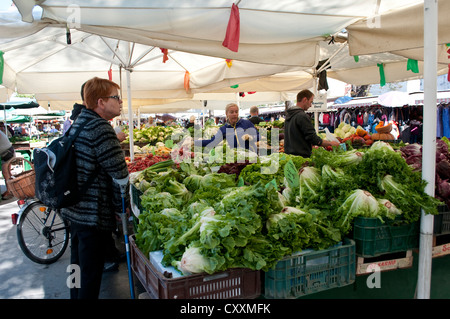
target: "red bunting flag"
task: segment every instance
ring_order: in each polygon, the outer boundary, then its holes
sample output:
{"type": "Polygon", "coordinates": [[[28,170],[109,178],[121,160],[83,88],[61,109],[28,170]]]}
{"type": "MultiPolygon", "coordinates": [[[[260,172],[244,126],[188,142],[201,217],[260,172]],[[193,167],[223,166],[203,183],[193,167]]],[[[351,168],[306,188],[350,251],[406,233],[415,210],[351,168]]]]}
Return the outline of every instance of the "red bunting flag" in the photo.
{"type": "Polygon", "coordinates": [[[223,46],[228,48],[229,49],[234,52],[238,51],[240,32],[240,22],[239,11],[238,7],[234,4],[233,3],[231,10],[230,18],[229,19],[227,28],[225,38],[222,44],[223,46]]]}
{"type": "Polygon", "coordinates": [[[112,71],[111,67],[108,71],[108,77],[111,82],[112,80],[112,71]]]}
{"type": "Polygon", "coordinates": [[[160,49],[163,54],[163,63],[165,63],[168,59],[168,49],[164,48],[160,48],[160,49]]]}
{"type": "Polygon", "coordinates": [[[447,80],[450,82],[450,65],[449,63],[448,68],[449,68],[447,80]]]}

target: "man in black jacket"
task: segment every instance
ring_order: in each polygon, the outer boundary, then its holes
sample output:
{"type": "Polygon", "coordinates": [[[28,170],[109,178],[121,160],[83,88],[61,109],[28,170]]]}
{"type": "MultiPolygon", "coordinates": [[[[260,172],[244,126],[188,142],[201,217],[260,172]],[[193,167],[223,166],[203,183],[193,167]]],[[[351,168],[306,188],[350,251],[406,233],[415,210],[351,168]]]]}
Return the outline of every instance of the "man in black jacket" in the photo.
{"type": "Polygon", "coordinates": [[[257,106],[252,106],[250,109],[250,113],[251,117],[249,119],[254,125],[258,125],[259,123],[263,121],[259,116],[259,110],[257,106]]]}
{"type": "Polygon", "coordinates": [[[305,113],[312,105],[314,98],[314,94],[308,90],[303,90],[297,94],[297,104],[286,111],[285,130],[285,153],[305,157],[311,157],[312,145],[325,146],[323,147],[332,146],[339,146],[338,142],[323,140],[317,135],[313,124],[312,124],[310,116],[305,113]]]}

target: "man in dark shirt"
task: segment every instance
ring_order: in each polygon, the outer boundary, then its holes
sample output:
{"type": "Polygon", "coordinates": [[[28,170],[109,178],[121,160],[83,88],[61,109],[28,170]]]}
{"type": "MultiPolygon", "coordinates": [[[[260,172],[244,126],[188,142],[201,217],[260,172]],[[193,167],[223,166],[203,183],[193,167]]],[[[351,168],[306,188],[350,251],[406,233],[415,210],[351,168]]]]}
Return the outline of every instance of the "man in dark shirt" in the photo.
{"type": "Polygon", "coordinates": [[[305,113],[312,105],[314,98],[314,94],[308,90],[303,90],[297,94],[297,104],[286,111],[285,130],[285,153],[305,157],[311,157],[312,145],[325,146],[323,147],[332,146],[339,146],[338,142],[323,140],[318,136],[309,116],[305,113]]]}
{"type": "Polygon", "coordinates": [[[251,117],[249,119],[254,125],[258,125],[259,123],[263,121],[259,116],[259,111],[257,106],[252,106],[250,109],[250,113],[251,117]]]}

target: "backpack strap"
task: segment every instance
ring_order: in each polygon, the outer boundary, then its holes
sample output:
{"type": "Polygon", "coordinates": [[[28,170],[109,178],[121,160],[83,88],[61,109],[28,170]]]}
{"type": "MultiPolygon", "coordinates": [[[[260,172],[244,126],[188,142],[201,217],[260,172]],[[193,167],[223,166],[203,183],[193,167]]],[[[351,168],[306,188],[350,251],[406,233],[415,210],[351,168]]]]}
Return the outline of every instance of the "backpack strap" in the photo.
{"type": "MultiPolygon", "coordinates": [[[[80,133],[82,129],[84,129],[85,126],[93,120],[94,119],[90,119],[79,125],[75,132],[71,137],[69,134],[69,132],[72,127],[72,125],[66,133],[73,143],[80,133]]],[[[91,175],[86,182],[82,186],[79,194],[83,196],[87,189],[87,187],[88,187],[93,183],[94,179],[98,174],[98,171],[99,170],[95,169],[94,174],[91,175]]],[[[97,169],[97,164],[96,167],[97,169]]]]}

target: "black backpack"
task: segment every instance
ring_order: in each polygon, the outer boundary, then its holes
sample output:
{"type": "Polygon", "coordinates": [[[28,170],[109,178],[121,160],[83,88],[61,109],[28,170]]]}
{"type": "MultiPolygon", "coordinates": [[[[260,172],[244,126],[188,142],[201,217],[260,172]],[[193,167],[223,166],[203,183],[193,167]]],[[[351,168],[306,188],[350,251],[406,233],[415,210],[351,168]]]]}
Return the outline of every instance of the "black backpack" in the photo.
{"type": "Polygon", "coordinates": [[[76,156],[73,143],[88,121],[79,126],[73,135],[68,134],[73,128],[72,126],[63,136],[52,141],[47,147],[34,149],[33,153],[35,174],[36,175],[35,184],[35,196],[45,205],[54,209],[58,209],[72,206],[79,202],[81,196],[92,182],[96,174],[91,175],[80,191],[78,187],[76,164],[75,160],[76,156]]]}

